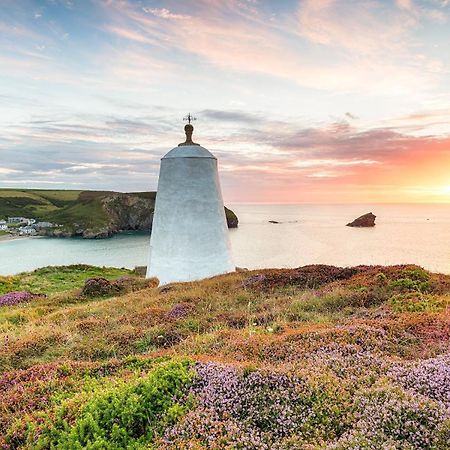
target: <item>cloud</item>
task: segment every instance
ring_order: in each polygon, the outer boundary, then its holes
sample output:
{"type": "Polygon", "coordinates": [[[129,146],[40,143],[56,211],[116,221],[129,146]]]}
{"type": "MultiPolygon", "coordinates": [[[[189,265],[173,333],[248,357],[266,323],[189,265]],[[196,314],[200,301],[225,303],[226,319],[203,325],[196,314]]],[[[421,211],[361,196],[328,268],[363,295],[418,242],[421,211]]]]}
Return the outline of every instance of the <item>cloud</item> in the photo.
{"type": "Polygon", "coordinates": [[[204,110],[199,113],[203,118],[225,122],[232,122],[250,124],[258,123],[261,119],[257,115],[244,112],[240,111],[232,111],[210,110],[204,110]]]}
{"type": "MultiPolygon", "coordinates": [[[[409,36],[408,32],[417,25],[416,19],[409,14],[397,12],[383,8],[380,2],[365,0],[350,0],[345,2],[334,0],[305,0],[300,3],[298,14],[298,33],[310,41],[321,44],[356,52],[363,55],[371,55],[383,53],[387,50],[398,50],[404,47],[409,36]]],[[[402,3],[406,5],[407,1],[403,0],[402,3]]]]}
{"type": "MultiPolygon", "coordinates": [[[[432,87],[444,69],[440,62],[421,53],[412,37],[412,32],[418,28],[420,19],[405,9],[394,11],[373,0],[343,2],[334,0],[305,0],[299,3],[296,23],[292,22],[292,13],[269,18],[259,5],[230,0],[220,2],[214,1],[167,2],[172,8],[144,8],[145,12],[133,3],[124,1],[107,8],[111,23],[105,28],[110,32],[137,45],[150,45],[165,52],[177,52],[180,66],[186,65],[187,57],[180,58],[180,51],[200,58],[200,63],[207,63],[222,70],[250,73],[258,73],[290,80],[302,86],[330,91],[355,92],[395,95],[419,92],[432,87]],[[316,44],[322,44],[323,49],[309,47],[316,44]]],[[[161,67],[168,75],[174,71],[161,67]]],[[[129,72],[124,76],[133,76],[134,72],[129,72]]]]}
{"type": "MultiPolygon", "coordinates": [[[[423,186],[448,185],[448,168],[450,164],[450,137],[412,136],[391,128],[364,130],[343,122],[334,122],[313,126],[303,126],[297,122],[280,121],[232,110],[211,110],[208,119],[216,121],[216,128],[203,130],[202,143],[218,156],[224,193],[227,201],[278,201],[328,201],[332,198],[341,201],[355,201],[367,199],[385,201],[389,195],[401,201],[400,191],[404,198],[423,198],[418,194],[404,191],[404,186],[423,186]],[[220,117],[230,120],[237,125],[234,133],[226,133],[227,120],[220,121],[220,117]]],[[[21,126],[13,144],[0,144],[3,164],[0,180],[2,186],[31,184],[44,187],[51,183],[82,188],[109,189],[129,191],[156,189],[160,158],[175,144],[174,134],[168,133],[160,123],[162,117],[103,117],[91,125],[72,121],[52,121],[37,118],[21,126]],[[147,130],[155,136],[147,140],[147,130]]]]}
{"type": "Polygon", "coordinates": [[[145,12],[164,19],[173,20],[185,20],[190,18],[191,17],[187,15],[177,14],[172,13],[171,11],[165,8],[152,8],[144,7],[143,10],[145,12]]]}
{"type": "Polygon", "coordinates": [[[449,111],[447,93],[449,59],[444,51],[448,30],[439,17],[448,13],[448,5],[441,1],[415,1],[383,2],[379,0],[261,2],[238,0],[168,0],[155,4],[123,0],[86,3],[83,14],[75,2],[68,16],[65,3],[47,3],[38,21],[32,16],[36,11],[9,1],[7,20],[0,20],[0,54],[2,92],[0,110],[0,146],[3,183],[57,183],[104,189],[142,190],[156,187],[159,158],[182,139],[182,116],[193,107],[200,120],[195,124],[199,141],[218,155],[226,198],[239,200],[288,199],[293,201],[312,200],[339,195],[374,195],[399,192],[402,186],[448,184],[449,111]],[[425,110],[412,112],[419,103],[425,110]]]}

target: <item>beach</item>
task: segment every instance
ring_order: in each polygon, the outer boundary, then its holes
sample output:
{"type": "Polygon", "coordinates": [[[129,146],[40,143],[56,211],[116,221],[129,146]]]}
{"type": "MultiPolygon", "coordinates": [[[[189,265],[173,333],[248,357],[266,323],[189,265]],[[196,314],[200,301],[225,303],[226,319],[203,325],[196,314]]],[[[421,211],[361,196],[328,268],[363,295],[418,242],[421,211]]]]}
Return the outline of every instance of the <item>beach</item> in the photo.
{"type": "Polygon", "coordinates": [[[0,235],[0,242],[4,241],[8,241],[17,240],[28,239],[32,237],[30,236],[20,236],[8,234],[3,234],[5,235],[0,235]]]}

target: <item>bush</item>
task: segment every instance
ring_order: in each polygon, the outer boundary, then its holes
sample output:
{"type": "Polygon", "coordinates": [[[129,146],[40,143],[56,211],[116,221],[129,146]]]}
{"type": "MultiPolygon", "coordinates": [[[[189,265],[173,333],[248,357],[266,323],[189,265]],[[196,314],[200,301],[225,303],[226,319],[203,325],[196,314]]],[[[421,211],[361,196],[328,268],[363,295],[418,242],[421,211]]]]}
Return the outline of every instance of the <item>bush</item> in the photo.
{"type": "Polygon", "coordinates": [[[447,307],[448,301],[447,299],[441,296],[434,296],[428,294],[424,295],[420,293],[411,293],[394,295],[390,300],[390,304],[394,311],[401,312],[437,312],[443,310],[447,307]]]}
{"type": "Polygon", "coordinates": [[[38,441],[37,448],[79,449],[83,448],[98,449],[127,449],[150,448],[156,436],[182,416],[187,408],[184,394],[187,388],[191,383],[193,376],[188,362],[173,362],[161,366],[150,372],[145,378],[141,378],[131,386],[125,382],[118,387],[96,393],[78,412],[69,414],[69,409],[62,407],[59,412],[61,419],[53,426],[49,426],[43,433],[38,441]],[[76,417],[73,423],[69,423],[71,415],[76,417]]]}

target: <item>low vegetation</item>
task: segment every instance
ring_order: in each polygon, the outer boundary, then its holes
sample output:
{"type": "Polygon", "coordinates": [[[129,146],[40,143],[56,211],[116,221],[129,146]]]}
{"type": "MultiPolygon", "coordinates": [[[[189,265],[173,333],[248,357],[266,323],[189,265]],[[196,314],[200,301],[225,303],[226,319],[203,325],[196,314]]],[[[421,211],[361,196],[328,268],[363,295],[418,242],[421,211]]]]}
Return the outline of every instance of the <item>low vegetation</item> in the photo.
{"type": "Polygon", "coordinates": [[[32,272],[27,272],[12,276],[0,276],[0,294],[2,294],[16,290],[25,290],[39,294],[49,294],[60,293],[82,287],[87,279],[101,276],[109,280],[112,280],[121,276],[132,275],[135,273],[128,269],[106,268],[97,267],[80,264],[78,265],[39,268],[32,272]]]}
{"type": "Polygon", "coordinates": [[[153,280],[142,280],[130,271],[82,266],[45,269],[0,280],[1,293],[28,292],[35,294],[15,304],[0,306],[0,426],[0,448],[9,449],[345,449],[447,449],[450,438],[450,319],[449,314],[450,276],[430,273],[416,266],[338,268],[329,266],[309,266],[297,269],[265,270],[230,274],[198,282],[157,287],[153,280]],[[106,287],[100,296],[91,286],[106,287]]]}
{"type": "Polygon", "coordinates": [[[0,189],[0,217],[5,218],[9,216],[14,216],[19,217],[26,216],[33,217],[44,220],[54,212],[76,203],[81,191],[61,190],[43,190],[15,189],[0,189]]]}

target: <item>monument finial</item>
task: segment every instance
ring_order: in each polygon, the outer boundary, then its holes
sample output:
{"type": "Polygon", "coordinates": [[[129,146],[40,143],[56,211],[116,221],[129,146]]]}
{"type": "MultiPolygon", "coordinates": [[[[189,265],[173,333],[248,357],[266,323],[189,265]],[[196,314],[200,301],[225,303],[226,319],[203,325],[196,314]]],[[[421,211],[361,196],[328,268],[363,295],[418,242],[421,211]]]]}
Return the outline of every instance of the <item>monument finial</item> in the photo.
{"type": "Polygon", "coordinates": [[[184,146],[195,145],[199,146],[201,144],[194,143],[192,140],[192,136],[194,128],[190,121],[192,121],[198,120],[189,113],[188,115],[183,118],[184,121],[188,121],[188,125],[187,123],[184,128],[186,136],[186,141],[182,143],[181,143],[177,146],[184,146]]]}
{"type": "Polygon", "coordinates": [[[189,114],[183,118],[184,121],[188,121],[189,125],[190,124],[192,120],[193,121],[197,120],[197,118],[192,116],[191,113],[187,113],[189,114]]]}

